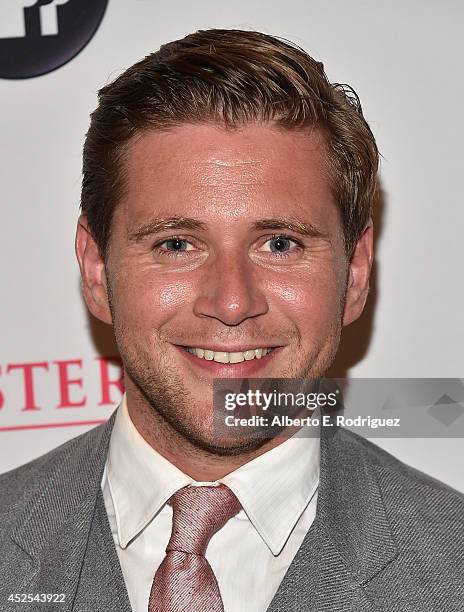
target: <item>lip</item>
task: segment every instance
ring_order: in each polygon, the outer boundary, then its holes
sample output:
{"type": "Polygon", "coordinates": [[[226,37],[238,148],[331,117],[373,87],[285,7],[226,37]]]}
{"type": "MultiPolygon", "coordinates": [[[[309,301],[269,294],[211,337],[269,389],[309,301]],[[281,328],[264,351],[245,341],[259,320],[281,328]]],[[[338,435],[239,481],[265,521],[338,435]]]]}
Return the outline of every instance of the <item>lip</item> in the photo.
{"type": "Polygon", "coordinates": [[[248,350],[253,350],[257,348],[270,348],[274,349],[278,348],[282,348],[281,345],[259,345],[256,344],[252,345],[242,345],[237,347],[227,346],[212,345],[208,346],[192,345],[183,345],[179,348],[202,348],[206,350],[210,350],[216,352],[226,352],[230,353],[235,352],[244,352],[248,350]]]}
{"type": "MultiPolygon", "coordinates": [[[[268,366],[283,347],[265,347],[275,349],[259,359],[255,359],[234,364],[224,364],[199,358],[185,350],[182,346],[174,345],[175,347],[189,363],[205,372],[207,372],[214,378],[246,378],[258,374],[268,366]]],[[[221,347],[216,349],[208,349],[212,350],[228,352],[236,352],[250,350],[246,348],[233,349],[221,347]]]]}

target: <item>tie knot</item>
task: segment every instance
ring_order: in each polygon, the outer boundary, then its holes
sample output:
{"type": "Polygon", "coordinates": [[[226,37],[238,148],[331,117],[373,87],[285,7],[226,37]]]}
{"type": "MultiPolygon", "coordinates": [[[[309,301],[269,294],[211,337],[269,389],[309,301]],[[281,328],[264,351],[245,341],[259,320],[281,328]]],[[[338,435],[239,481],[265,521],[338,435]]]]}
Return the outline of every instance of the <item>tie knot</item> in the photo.
{"type": "Polygon", "coordinates": [[[204,556],[209,541],[213,534],[217,531],[231,518],[238,513],[241,507],[240,503],[232,491],[225,485],[217,486],[189,486],[181,489],[171,497],[170,502],[173,509],[173,523],[172,532],[167,551],[180,551],[204,556]]]}

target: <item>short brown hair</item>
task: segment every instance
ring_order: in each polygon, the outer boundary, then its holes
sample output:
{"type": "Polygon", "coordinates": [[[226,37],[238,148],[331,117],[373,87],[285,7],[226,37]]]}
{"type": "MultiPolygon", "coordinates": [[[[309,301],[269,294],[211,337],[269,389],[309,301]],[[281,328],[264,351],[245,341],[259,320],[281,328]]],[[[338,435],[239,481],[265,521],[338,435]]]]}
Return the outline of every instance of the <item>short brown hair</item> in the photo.
{"type": "Polygon", "coordinates": [[[102,255],[106,256],[113,212],[124,191],[124,155],[132,138],[146,130],[164,130],[183,124],[215,122],[231,130],[253,122],[271,122],[285,129],[316,127],[324,133],[327,147],[332,191],[340,210],[347,254],[351,253],[372,212],[378,167],[378,152],[373,134],[363,116],[359,99],[351,86],[329,83],[322,64],[316,61],[302,49],[287,41],[254,31],[211,29],[191,34],[180,40],[171,42],[132,66],[114,81],[100,90],[98,107],[91,115],[91,121],[84,145],[81,207],[102,255]]]}

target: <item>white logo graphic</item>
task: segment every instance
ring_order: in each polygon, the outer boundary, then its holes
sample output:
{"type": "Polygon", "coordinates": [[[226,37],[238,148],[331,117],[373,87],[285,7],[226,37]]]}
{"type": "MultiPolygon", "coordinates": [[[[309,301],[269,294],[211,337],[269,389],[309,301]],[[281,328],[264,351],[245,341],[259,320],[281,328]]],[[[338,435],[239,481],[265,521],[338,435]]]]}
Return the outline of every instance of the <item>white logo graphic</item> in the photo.
{"type": "MultiPolygon", "coordinates": [[[[26,30],[24,9],[38,4],[38,0],[0,0],[0,38],[24,38],[26,35],[26,30]]],[[[53,36],[58,34],[58,20],[57,7],[66,4],[70,0],[53,0],[48,4],[39,7],[41,36],[53,36]]]]}
{"type": "Polygon", "coordinates": [[[58,18],[57,7],[65,4],[70,0],[53,0],[53,2],[49,4],[40,7],[41,31],[42,36],[47,36],[58,35],[58,18]]]}

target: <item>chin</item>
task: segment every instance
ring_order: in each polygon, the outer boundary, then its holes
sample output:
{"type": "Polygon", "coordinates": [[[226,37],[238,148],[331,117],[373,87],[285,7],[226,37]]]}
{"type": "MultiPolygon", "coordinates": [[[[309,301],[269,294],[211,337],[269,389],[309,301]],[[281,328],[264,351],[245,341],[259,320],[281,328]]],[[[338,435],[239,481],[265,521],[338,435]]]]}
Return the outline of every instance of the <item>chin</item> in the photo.
{"type": "Polygon", "coordinates": [[[219,456],[225,457],[230,456],[238,456],[254,452],[259,449],[275,437],[274,436],[264,435],[261,431],[258,435],[224,440],[183,434],[183,437],[187,438],[192,445],[205,452],[219,456]]]}

